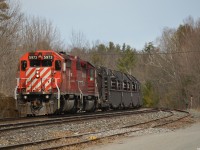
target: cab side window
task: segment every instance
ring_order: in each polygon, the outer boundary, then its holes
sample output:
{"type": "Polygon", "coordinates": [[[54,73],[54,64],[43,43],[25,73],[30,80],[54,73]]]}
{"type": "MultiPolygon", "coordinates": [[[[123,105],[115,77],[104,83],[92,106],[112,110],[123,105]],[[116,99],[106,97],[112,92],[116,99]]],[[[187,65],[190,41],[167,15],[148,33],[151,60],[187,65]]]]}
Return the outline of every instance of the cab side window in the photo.
{"type": "Polygon", "coordinates": [[[93,81],[94,79],[94,69],[90,69],[89,72],[90,76],[90,80],[93,81]]]}
{"type": "Polygon", "coordinates": [[[61,61],[60,60],[56,60],[55,63],[55,70],[59,71],[60,69],[61,71],[61,61]]]}
{"type": "Polygon", "coordinates": [[[80,60],[78,57],[76,64],[77,71],[78,70],[82,69],[81,68],[81,65],[80,60]]]}
{"type": "Polygon", "coordinates": [[[72,61],[69,59],[67,59],[66,62],[66,66],[67,68],[71,68],[72,61]]]}
{"type": "Polygon", "coordinates": [[[21,63],[21,70],[24,71],[26,70],[27,65],[27,61],[26,60],[22,60],[21,63]]]}

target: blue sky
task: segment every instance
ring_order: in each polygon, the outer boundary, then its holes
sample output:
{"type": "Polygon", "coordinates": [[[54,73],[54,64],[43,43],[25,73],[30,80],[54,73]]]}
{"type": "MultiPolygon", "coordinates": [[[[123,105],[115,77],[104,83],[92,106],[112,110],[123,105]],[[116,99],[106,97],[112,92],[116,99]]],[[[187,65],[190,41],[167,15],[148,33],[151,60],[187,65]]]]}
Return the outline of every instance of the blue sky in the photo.
{"type": "Polygon", "coordinates": [[[99,40],[104,43],[111,41],[117,44],[121,44],[126,43],[137,49],[142,49],[147,41],[148,42],[155,41],[162,33],[163,28],[168,27],[172,28],[176,28],[183,23],[183,20],[190,16],[197,20],[200,16],[200,0],[19,0],[22,5],[22,9],[26,14],[31,15],[43,17],[47,19],[52,21],[55,26],[60,31],[62,38],[68,45],[72,30],[82,32],[90,42],[94,41],[99,40]]]}

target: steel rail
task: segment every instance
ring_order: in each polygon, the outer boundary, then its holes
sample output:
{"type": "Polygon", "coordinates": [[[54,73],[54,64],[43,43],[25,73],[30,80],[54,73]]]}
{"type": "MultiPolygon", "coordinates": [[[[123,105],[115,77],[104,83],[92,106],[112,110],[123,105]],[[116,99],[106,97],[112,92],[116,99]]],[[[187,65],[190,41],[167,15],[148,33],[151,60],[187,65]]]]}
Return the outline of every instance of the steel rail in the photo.
{"type": "Polygon", "coordinates": [[[166,122],[159,124],[154,126],[153,128],[161,127],[162,126],[176,122],[188,117],[191,116],[189,112],[177,109],[173,109],[176,111],[181,112],[187,114],[185,116],[178,118],[177,119],[166,122]]]}
{"type": "MultiPolygon", "coordinates": [[[[73,146],[82,144],[87,143],[94,141],[100,140],[101,139],[110,137],[114,136],[128,134],[126,133],[141,131],[146,129],[149,127],[146,127],[132,131],[127,131],[122,133],[118,133],[106,136],[95,138],[97,139],[87,140],[83,140],[78,142],[74,142],[69,144],[64,144],[56,146],[44,148],[41,150],[47,150],[48,148],[48,150],[61,148],[69,146],[73,146]]],[[[174,116],[174,115],[171,111],[171,115],[168,115],[168,116],[156,119],[146,122],[136,124],[122,127],[123,128],[128,128],[135,127],[141,125],[147,124],[152,122],[159,121],[159,120],[168,118],[174,116]]],[[[188,112],[179,110],[175,110],[177,111],[186,113],[186,115],[175,120],[167,122],[168,123],[158,124],[160,125],[155,125],[151,128],[154,128],[166,125],[167,124],[169,124],[183,119],[190,116],[190,114],[188,112]]]]}
{"type": "Polygon", "coordinates": [[[113,117],[126,115],[130,115],[146,113],[150,113],[158,111],[158,109],[149,109],[151,110],[135,111],[126,111],[118,112],[106,113],[95,114],[87,115],[73,116],[58,118],[49,119],[45,120],[35,121],[19,123],[15,123],[3,124],[0,125],[0,130],[1,132],[5,131],[9,131],[19,129],[34,127],[39,126],[52,125],[60,123],[64,123],[75,122],[79,121],[90,120],[100,118],[113,117]]]}
{"type": "MultiPolygon", "coordinates": [[[[10,149],[17,148],[25,146],[31,146],[29,145],[36,146],[34,145],[45,143],[59,140],[63,139],[76,138],[81,137],[87,135],[92,135],[100,133],[107,132],[115,129],[110,129],[108,130],[100,131],[96,132],[92,132],[80,134],[79,135],[67,136],[55,138],[45,140],[41,140],[33,142],[29,142],[20,144],[12,145],[8,146],[0,147],[0,149],[10,149]]],[[[158,120],[167,118],[173,116],[173,115],[170,111],[166,110],[161,110],[163,111],[169,112],[170,114],[170,115],[160,118],[156,119],[146,122],[139,123],[131,125],[125,126],[118,128],[116,129],[120,129],[133,127],[145,124],[156,121],[158,120]]],[[[68,144],[61,145],[57,147],[52,147],[46,149],[55,149],[68,146],[71,146],[84,143],[91,141],[92,140],[83,140],[85,141],[77,142],[76,142],[68,144]]],[[[158,109],[157,109],[151,112],[160,111],[159,109],[158,109]]],[[[125,134],[126,133],[121,133],[121,134],[125,134]]],[[[115,134],[115,135],[119,135],[119,134],[115,134]]],[[[114,136],[113,134],[112,136],[114,136]]],[[[103,138],[105,138],[104,136],[103,138]]],[[[97,139],[99,139],[98,137],[97,139]]]]}

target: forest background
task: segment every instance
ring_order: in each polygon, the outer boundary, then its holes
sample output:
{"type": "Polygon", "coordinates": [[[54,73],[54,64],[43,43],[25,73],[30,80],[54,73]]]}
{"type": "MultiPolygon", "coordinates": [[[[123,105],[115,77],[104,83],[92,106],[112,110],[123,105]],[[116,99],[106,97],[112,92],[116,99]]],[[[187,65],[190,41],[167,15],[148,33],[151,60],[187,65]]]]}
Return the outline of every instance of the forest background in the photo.
{"type": "Polygon", "coordinates": [[[194,20],[191,16],[186,18],[178,28],[164,28],[161,36],[157,38],[157,42],[156,46],[151,42],[147,41],[142,50],[138,50],[125,43],[121,45],[111,42],[103,43],[97,40],[91,43],[86,39],[85,35],[81,32],[72,31],[69,45],[65,45],[59,33],[59,30],[53,26],[52,22],[42,18],[31,16],[26,16],[21,10],[20,3],[12,1],[0,0],[0,68],[0,117],[7,116],[12,116],[15,112],[13,95],[16,84],[16,76],[19,63],[19,59],[25,52],[34,51],[38,49],[51,49],[57,51],[65,51],[70,54],[78,56],[82,59],[86,60],[97,66],[104,66],[115,70],[119,70],[133,75],[142,83],[142,93],[145,106],[150,107],[162,107],[179,108],[184,109],[189,102],[193,99],[193,108],[200,108],[200,35],[200,19],[194,20]]]}

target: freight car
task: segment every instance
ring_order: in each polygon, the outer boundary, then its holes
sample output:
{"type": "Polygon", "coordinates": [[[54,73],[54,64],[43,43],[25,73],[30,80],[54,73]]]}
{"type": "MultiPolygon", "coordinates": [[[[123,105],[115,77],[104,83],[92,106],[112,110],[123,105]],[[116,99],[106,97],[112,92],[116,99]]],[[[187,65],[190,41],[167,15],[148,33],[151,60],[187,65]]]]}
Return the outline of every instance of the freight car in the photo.
{"type": "Polygon", "coordinates": [[[112,109],[133,108],[142,106],[142,101],[140,93],[140,84],[138,80],[131,75],[125,74],[121,72],[108,69],[104,67],[96,67],[89,62],[83,60],[76,56],[67,55],[66,53],[62,52],[57,53],[57,52],[50,50],[36,50],[38,51],[25,53],[20,59],[17,81],[17,85],[15,91],[16,106],[20,116],[30,116],[50,114],[75,113],[78,111],[83,111],[92,112],[98,109],[105,110],[112,109]]]}

